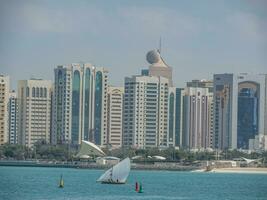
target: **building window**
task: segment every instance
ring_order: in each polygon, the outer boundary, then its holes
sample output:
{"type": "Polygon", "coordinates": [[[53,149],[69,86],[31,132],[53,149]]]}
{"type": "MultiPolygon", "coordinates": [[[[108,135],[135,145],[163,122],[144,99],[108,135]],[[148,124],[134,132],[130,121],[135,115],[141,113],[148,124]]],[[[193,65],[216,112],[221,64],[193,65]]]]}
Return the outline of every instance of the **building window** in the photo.
{"type": "Polygon", "coordinates": [[[44,88],[44,96],[46,99],[47,95],[47,88],[44,88]]]}
{"type": "Polygon", "coordinates": [[[43,97],[43,88],[40,88],[40,97],[43,97]]]}
{"type": "Polygon", "coordinates": [[[36,97],[39,97],[39,88],[37,86],[36,91],[36,97]]]}
{"type": "Polygon", "coordinates": [[[32,97],[35,97],[35,87],[33,87],[32,90],[32,97]]]}
{"type": "Polygon", "coordinates": [[[29,87],[27,87],[26,90],[26,97],[29,97],[29,87]]]}

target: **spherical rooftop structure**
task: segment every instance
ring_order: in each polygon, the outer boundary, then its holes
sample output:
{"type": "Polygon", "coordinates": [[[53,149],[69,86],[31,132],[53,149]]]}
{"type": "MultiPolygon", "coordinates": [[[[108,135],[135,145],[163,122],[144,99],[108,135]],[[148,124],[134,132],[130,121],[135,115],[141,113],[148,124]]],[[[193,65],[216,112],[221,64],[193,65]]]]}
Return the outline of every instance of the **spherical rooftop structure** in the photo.
{"type": "Polygon", "coordinates": [[[161,59],[159,52],[155,50],[152,50],[148,52],[146,56],[147,61],[151,64],[156,63],[158,63],[161,59]]]}

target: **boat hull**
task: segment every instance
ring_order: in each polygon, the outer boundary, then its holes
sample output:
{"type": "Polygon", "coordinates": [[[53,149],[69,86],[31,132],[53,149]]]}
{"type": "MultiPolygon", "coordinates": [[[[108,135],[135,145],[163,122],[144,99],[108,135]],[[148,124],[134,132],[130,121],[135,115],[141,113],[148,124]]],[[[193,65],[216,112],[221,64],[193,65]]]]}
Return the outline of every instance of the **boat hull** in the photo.
{"type": "Polygon", "coordinates": [[[113,181],[115,182],[111,181],[103,181],[100,183],[105,184],[125,184],[125,182],[117,182],[113,181]]]}

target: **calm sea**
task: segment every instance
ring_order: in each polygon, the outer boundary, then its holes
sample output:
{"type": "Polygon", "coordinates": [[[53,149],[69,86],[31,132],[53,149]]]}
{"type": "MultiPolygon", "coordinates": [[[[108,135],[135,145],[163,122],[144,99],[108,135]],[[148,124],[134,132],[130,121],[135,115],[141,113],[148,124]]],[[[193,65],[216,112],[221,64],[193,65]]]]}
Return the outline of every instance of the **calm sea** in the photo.
{"type": "Polygon", "coordinates": [[[256,199],[260,200],[267,199],[267,175],[262,174],[231,174],[209,173],[176,172],[162,171],[131,171],[127,184],[123,185],[111,185],[96,183],[96,179],[105,171],[101,170],[73,169],[61,168],[1,167],[0,168],[0,200],[65,200],[69,199],[78,200],[85,200],[89,199],[98,200],[110,200],[143,199],[148,200],[157,199],[161,200],[168,199],[206,199],[211,200],[220,199],[249,200],[256,199]],[[142,182],[144,193],[136,193],[134,190],[136,181],[142,182]],[[65,185],[63,189],[58,188],[59,177],[63,174],[65,185]]]}

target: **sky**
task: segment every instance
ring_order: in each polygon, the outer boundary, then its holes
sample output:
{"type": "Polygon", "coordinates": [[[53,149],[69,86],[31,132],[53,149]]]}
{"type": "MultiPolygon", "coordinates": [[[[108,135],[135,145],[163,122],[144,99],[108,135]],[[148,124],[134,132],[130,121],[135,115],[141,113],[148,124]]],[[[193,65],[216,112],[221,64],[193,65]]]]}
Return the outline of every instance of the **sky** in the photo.
{"type": "Polygon", "coordinates": [[[214,73],[267,73],[267,0],[261,0],[190,0],[137,0],[133,1],[127,0],[42,0],[0,0],[0,74],[10,75],[12,88],[16,88],[17,81],[33,78],[54,80],[54,68],[58,65],[65,65],[80,62],[91,63],[96,66],[108,68],[109,74],[109,84],[116,86],[123,86],[124,77],[140,74],[141,69],[149,66],[146,60],[146,53],[150,50],[159,48],[159,41],[161,37],[161,54],[167,64],[173,68],[173,81],[177,87],[184,87],[186,82],[195,79],[212,79],[214,73]]]}

